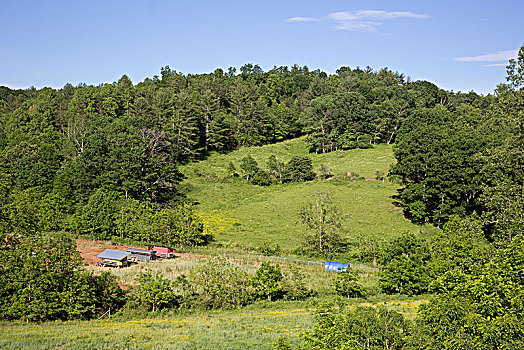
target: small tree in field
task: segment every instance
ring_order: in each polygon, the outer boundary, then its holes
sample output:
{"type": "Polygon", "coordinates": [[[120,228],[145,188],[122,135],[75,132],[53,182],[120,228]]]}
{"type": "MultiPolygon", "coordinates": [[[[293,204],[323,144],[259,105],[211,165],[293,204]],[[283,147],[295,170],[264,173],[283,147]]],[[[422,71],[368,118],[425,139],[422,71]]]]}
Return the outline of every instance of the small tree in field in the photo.
{"type": "Polygon", "coordinates": [[[322,255],[339,251],[343,244],[343,240],[339,234],[342,224],[343,218],[338,208],[333,202],[332,196],[329,193],[318,191],[314,197],[299,210],[299,216],[301,221],[311,230],[311,234],[307,235],[304,243],[305,249],[309,251],[314,255],[322,255]]]}
{"type": "Polygon", "coordinates": [[[246,180],[249,181],[251,177],[253,177],[259,169],[258,164],[254,158],[250,155],[248,155],[241,159],[240,167],[243,171],[246,177],[246,180]]]}
{"type": "Polygon", "coordinates": [[[280,266],[277,264],[274,266],[267,261],[262,263],[262,264],[250,281],[250,285],[254,287],[254,295],[256,299],[261,299],[266,298],[271,301],[283,296],[283,289],[281,281],[283,280],[283,277],[280,266]]]}
{"type": "Polygon", "coordinates": [[[176,297],[174,293],[171,281],[162,277],[160,274],[154,276],[149,272],[143,272],[145,273],[140,273],[136,279],[139,284],[136,288],[136,299],[140,305],[144,306],[153,312],[161,308],[173,306],[176,301],[176,297]]]}
{"type": "Polygon", "coordinates": [[[312,160],[309,156],[303,155],[297,155],[293,156],[286,166],[283,173],[283,177],[289,182],[304,181],[309,181],[315,179],[316,175],[313,170],[312,160]]]}

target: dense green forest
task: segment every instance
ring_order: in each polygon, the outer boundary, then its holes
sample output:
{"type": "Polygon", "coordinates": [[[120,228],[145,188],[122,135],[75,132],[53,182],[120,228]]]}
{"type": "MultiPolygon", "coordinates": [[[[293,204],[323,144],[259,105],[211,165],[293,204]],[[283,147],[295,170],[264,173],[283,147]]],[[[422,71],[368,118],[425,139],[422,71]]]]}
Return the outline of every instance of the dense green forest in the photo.
{"type": "MultiPolygon", "coordinates": [[[[125,75],[116,83],[97,86],[67,85],[60,89],[0,90],[0,117],[2,189],[10,211],[25,210],[25,215],[12,215],[3,211],[12,230],[22,230],[30,226],[27,220],[38,221],[35,227],[48,231],[66,230],[88,233],[98,238],[108,238],[123,230],[107,215],[120,210],[123,216],[147,212],[154,214],[181,201],[178,185],[185,175],[179,172],[179,164],[208,156],[212,152],[227,152],[242,146],[257,146],[306,135],[311,152],[329,152],[334,150],[372,147],[376,143],[394,143],[406,120],[425,120],[437,108],[447,115],[483,114],[493,98],[470,93],[447,92],[428,82],[420,81],[413,82],[402,74],[391,71],[341,67],[334,76],[304,67],[277,67],[265,73],[257,65],[245,64],[237,75],[235,68],[230,68],[226,74],[221,68],[210,74],[184,75],[164,66],[160,75],[134,85],[125,75]]],[[[159,216],[148,221],[163,221],[159,216]]],[[[407,202],[416,202],[412,197],[407,202]]]]}
{"type": "MultiPolygon", "coordinates": [[[[317,305],[314,328],[302,334],[303,349],[365,348],[372,349],[428,348],[518,349],[524,344],[524,45],[515,60],[509,60],[506,80],[490,96],[446,91],[427,81],[413,81],[402,74],[383,69],[341,67],[332,75],[305,67],[277,67],[267,72],[252,64],[197,75],[183,74],[164,66],[159,75],[134,84],[125,76],[111,84],[20,90],[0,86],[0,318],[7,320],[88,319],[109,307],[118,309],[126,303],[154,311],[162,308],[201,309],[237,308],[262,300],[304,300],[318,293],[305,287],[299,271],[283,273],[278,264],[263,263],[252,276],[223,260],[215,259],[172,282],[144,271],[137,277],[132,296],[126,296],[112,274],[95,275],[83,269],[71,234],[85,234],[94,239],[123,239],[182,247],[204,245],[213,240],[197,212],[198,204],[187,200],[179,184],[190,175],[182,173],[181,166],[244,147],[261,146],[303,136],[312,154],[372,148],[381,143],[394,144],[395,162],[385,180],[402,184],[395,201],[413,223],[433,225],[439,229],[432,235],[405,233],[386,242],[370,241],[360,253],[361,262],[379,264],[380,293],[409,295],[432,294],[430,301],[421,307],[414,322],[387,308],[347,308],[345,299],[321,300],[317,305]]],[[[307,248],[293,253],[328,258],[344,251],[348,244],[336,233],[342,219],[328,194],[320,193],[296,215],[313,231],[307,248]]],[[[315,180],[317,175],[308,156],[296,156],[285,162],[271,156],[265,169],[248,155],[221,181],[245,181],[260,186],[315,180]]],[[[334,288],[341,297],[366,297],[370,293],[357,282],[357,275],[349,271],[338,276],[334,288]]],[[[290,348],[284,337],[274,347],[290,348]]],[[[325,178],[332,175],[326,167],[317,176],[325,178]]],[[[269,255],[281,253],[277,247],[267,247],[269,255]]]]}

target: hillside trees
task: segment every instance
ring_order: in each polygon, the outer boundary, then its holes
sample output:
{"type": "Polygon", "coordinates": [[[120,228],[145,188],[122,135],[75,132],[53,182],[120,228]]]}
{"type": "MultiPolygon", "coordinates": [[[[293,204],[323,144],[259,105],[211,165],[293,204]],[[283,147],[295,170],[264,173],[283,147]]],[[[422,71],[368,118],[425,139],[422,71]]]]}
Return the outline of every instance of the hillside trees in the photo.
{"type": "Polygon", "coordinates": [[[484,166],[481,172],[481,181],[483,193],[480,199],[483,210],[485,221],[489,226],[492,237],[498,245],[505,245],[524,232],[524,203],[523,199],[524,189],[524,59],[524,45],[519,51],[517,59],[510,60],[507,69],[507,83],[500,84],[496,91],[496,100],[492,107],[492,114],[503,123],[505,133],[502,134],[503,141],[498,147],[494,147],[484,153],[482,158],[484,166]]]}
{"type": "Polygon", "coordinates": [[[507,244],[518,234],[522,233],[524,208],[522,204],[522,127],[524,99],[522,91],[522,71],[524,48],[520,49],[518,59],[510,61],[507,70],[507,83],[498,85],[495,97],[483,100],[473,96],[446,94],[427,85],[419,84],[418,91],[438,102],[441,106],[417,110],[407,118],[399,133],[399,140],[395,152],[397,163],[392,169],[391,174],[400,176],[405,186],[400,195],[406,214],[415,221],[433,223],[440,226],[454,213],[463,216],[475,212],[482,213],[483,222],[489,229],[490,238],[500,244],[507,244]],[[492,102],[486,109],[486,101],[492,102]],[[474,106],[468,104],[469,99],[474,106]]]}
{"type": "Polygon", "coordinates": [[[522,289],[523,253],[524,249],[522,236],[518,236],[503,249],[499,250],[492,260],[480,268],[467,272],[451,271],[442,276],[439,280],[439,294],[431,301],[421,308],[413,343],[428,349],[445,348],[449,347],[486,349],[501,348],[514,349],[523,347],[524,336],[522,330],[522,324],[524,317],[522,306],[522,289]]]}
{"type": "MultiPolygon", "coordinates": [[[[178,169],[181,164],[208,156],[213,152],[228,152],[240,146],[263,145],[307,134],[311,150],[321,153],[350,148],[365,148],[381,142],[391,143],[396,140],[401,126],[422,108],[432,109],[437,103],[455,113],[462,105],[474,104],[482,107],[484,99],[443,92],[429,82],[410,82],[401,74],[385,69],[378,70],[342,67],[333,75],[299,66],[279,66],[265,72],[257,64],[245,64],[239,71],[218,69],[209,74],[182,74],[167,66],[161,68],[160,75],[135,84],[125,75],[113,83],[94,86],[68,84],[57,90],[51,88],[20,90],[0,89],[0,166],[10,183],[10,199],[19,198],[18,203],[30,203],[22,199],[30,192],[34,202],[42,202],[48,209],[38,209],[40,220],[47,215],[45,230],[71,229],[106,237],[115,233],[114,229],[92,228],[86,219],[95,194],[100,192],[165,208],[173,206],[182,199],[177,187],[184,177],[178,169]]],[[[467,208],[473,208],[472,199],[442,191],[426,199],[419,190],[410,188],[404,195],[408,203],[408,214],[421,220],[444,222],[454,202],[465,200],[467,208]],[[445,203],[437,207],[431,201],[443,198],[445,203]]],[[[267,170],[245,172],[250,181],[257,173],[255,182],[260,185],[278,182],[307,180],[314,177],[307,159],[292,159],[286,167],[282,161],[269,164],[267,170]]],[[[29,205],[28,212],[36,212],[37,205],[29,205]]]]}
{"type": "Polygon", "coordinates": [[[408,117],[400,130],[398,143],[394,153],[398,163],[392,167],[391,174],[400,176],[405,186],[399,193],[407,215],[416,222],[430,222],[441,226],[451,214],[463,215],[471,212],[478,208],[479,185],[476,177],[482,166],[482,162],[476,157],[477,153],[487,148],[491,140],[483,133],[482,124],[485,119],[480,110],[466,106],[452,113],[443,107],[439,106],[434,108],[418,110],[408,117]]]}
{"type": "MultiPolygon", "coordinates": [[[[65,319],[89,319],[102,307],[108,306],[103,295],[122,296],[122,293],[115,281],[104,276],[95,277],[82,268],[80,255],[76,250],[76,245],[74,241],[62,234],[15,235],[9,233],[0,235],[1,252],[0,259],[0,295],[2,296],[0,304],[0,318],[9,320],[18,319],[33,321],[65,319]]],[[[122,304],[110,304],[115,307],[122,304]]]]}

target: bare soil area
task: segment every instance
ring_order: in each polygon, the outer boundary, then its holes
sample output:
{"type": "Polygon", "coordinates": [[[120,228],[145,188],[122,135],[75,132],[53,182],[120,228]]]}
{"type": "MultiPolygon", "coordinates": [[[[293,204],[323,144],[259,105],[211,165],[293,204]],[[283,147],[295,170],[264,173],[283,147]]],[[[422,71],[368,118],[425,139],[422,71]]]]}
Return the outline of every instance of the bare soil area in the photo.
{"type": "MultiPolygon", "coordinates": [[[[129,248],[148,249],[144,246],[131,246],[118,244],[114,244],[109,241],[92,240],[79,238],[80,239],[76,239],[77,249],[80,253],[83,259],[88,265],[95,266],[99,263],[99,258],[96,256],[107,249],[120,250],[125,251],[129,248]]],[[[198,259],[202,258],[206,258],[208,256],[203,255],[187,253],[182,253],[176,252],[175,255],[198,259]]]]}

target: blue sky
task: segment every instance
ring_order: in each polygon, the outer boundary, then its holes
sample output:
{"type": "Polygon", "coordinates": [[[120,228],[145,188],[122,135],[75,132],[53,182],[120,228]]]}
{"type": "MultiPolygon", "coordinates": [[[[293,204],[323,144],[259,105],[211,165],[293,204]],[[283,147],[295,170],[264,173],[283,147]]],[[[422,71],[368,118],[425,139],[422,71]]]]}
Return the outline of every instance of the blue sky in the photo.
{"type": "Polygon", "coordinates": [[[274,66],[300,64],[332,74],[341,66],[370,66],[375,69],[386,67],[401,72],[415,80],[428,80],[447,90],[489,93],[505,78],[505,65],[524,43],[524,0],[456,0],[422,1],[418,0],[316,1],[152,1],[113,0],[97,1],[54,1],[0,0],[0,85],[18,88],[49,86],[59,88],[68,82],[76,85],[81,82],[96,85],[117,80],[126,73],[135,84],[158,73],[165,64],[182,73],[208,73],[217,68],[239,67],[246,63],[257,63],[266,71],[274,66]]]}

